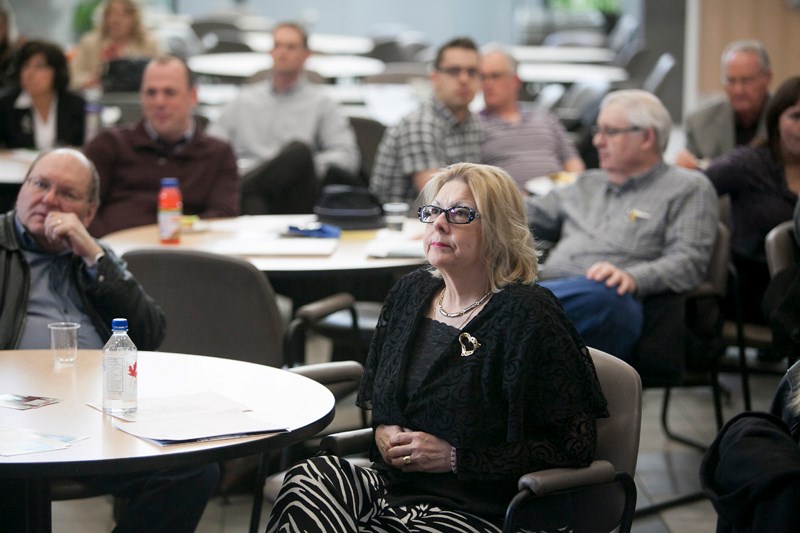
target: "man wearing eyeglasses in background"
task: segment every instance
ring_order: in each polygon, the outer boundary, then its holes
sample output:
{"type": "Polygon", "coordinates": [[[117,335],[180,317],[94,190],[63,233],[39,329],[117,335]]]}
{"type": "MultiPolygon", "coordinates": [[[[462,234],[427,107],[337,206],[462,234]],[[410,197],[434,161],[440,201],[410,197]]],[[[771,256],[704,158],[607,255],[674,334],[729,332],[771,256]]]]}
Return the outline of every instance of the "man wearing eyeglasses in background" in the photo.
{"type": "Polygon", "coordinates": [[[765,112],[770,98],[769,87],[772,76],[769,57],[762,44],[755,40],[741,40],[730,43],[722,54],[721,63],[722,80],[726,95],[711,100],[689,115],[685,120],[686,148],[676,154],[675,163],[686,168],[705,168],[710,160],[723,154],[737,146],[746,145],[759,138],[766,138],[765,112]]]}
{"type": "Polygon", "coordinates": [[[714,243],[718,218],[718,201],[714,190],[707,178],[699,172],[668,165],[662,160],[671,129],[671,117],[658,98],[643,90],[613,91],[602,100],[593,142],[599,154],[600,169],[588,170],[573,184],[554,190],[545,196],[530,196],[526,199],[529,223],[537,239],[553,243],[542,269],[542,285],[553,291],[587,344],[603,350],[629,362],[643,323],[642,297],[667,292],[684,292],[695,288],[704,278],[714,243]]]}
{"type": "Polygon", "coordinates": [[[405,202],[413,204],[422,188],[437,170],[445,166],[459,162],[479,162],[483,129],[477,117],[470,111],[469,106],[480,87],[479,64],[479,53],[474,41],[465,37],[458,37],[449,41],[439,48],[430,77],[433,93],[432,97],[394,126],[386,131],[379,146],[370,183],[370,190],[383,202],[405,202]]]}
{"type": "MultiPolygon", "coordinates": [[[[78,347],[100,349],[111,335],[111,319],[126,316],[130,325],[130,336],[140,350],[156,350],[165,334],[165,319],[161,309],[126,269],[122,261],[90,235],[87,228],[96,213],[99,202],[99,176],[91,161],[80,152],[72,149],[58,149],[39,156],[31,166],[17,197],[16,208],[0,217],[0,350],[50,348],[49,322],[80,322],[78,347]]],[[[107,475],[81,479],[100,491],[131,499],[120,514],[116,531],[193,531],[217,485],[220,470],[216,463],[194,467],[137,474],[107,475]]],[[[15,480],[0,480],[0,513],[5,531],[25,530],[18,522],[21,492],[15,480]]]]}
{"type": "Polygon", "coordinates": [[[520,110],[518,97],[522,83],[517,74],[517,62],[509,53],[499,48],[483,51],[480,68],[485,109],[479,114],[485,128],[481,159],[483,163],[501,167],[513,177],[521,191],[525,191],[525,184],[531,178],[548,175],[560,171],[579,173],[586,169],[569,134],[556,116],[544,110],[520,110]]]}

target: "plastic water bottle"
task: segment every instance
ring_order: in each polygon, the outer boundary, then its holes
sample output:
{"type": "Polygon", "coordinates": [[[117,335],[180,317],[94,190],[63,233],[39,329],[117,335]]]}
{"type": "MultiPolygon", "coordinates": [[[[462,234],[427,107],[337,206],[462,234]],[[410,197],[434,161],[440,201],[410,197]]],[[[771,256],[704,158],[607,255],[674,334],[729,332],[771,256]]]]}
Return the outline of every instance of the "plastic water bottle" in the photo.
{"type": "Polygon", "coordinates": [[[84,94],[86,102],[85,107],[85,128],[84,143],[91,141],[98,133],[102,125],[102,102],[101,104],[102,92],[100,88],[88,88],[84,94]]]}
{"type": "Polygon", "coordinates": [[[182,196],[180,191],[178,178],[172,177],[166,177],[161,179],[161,188],[158,199],[158,220],[160,240],[162,244],[176,244],[180,242],[181,221],[182,213],[182,196]]]}
{"type": "Polygon", "coordinates": [[[128,324],[126,318],[114,318],[112,322],[112,336],[103,348],[103,411],[110,414],[130,414],[136,412],[138,401],[137,385],[138,381],[137,358],[137,348],[128,336],[128,324]]]}

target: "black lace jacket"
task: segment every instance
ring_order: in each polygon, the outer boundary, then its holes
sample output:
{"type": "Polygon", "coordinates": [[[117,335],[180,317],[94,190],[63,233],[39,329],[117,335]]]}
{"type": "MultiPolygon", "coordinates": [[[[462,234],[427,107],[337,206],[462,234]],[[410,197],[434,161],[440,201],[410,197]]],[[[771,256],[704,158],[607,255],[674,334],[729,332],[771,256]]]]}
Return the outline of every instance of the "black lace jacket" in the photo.
{"type": "Polygon", "coordinates": [[[394,424],[434,434],[457,448],[458,474],[403,474],[383,462],[374,444],[371,458],[389,481],[389,496],[395,495],[395,503],[442,500],[444,504],[485,514],[501,513],[516,488],[517,478],[525,473],[551,467],[587,465],[592,460],[596,442],[596,418],[607,416],[606,404],[589,353],[552,293],[538,286],[512,285],[493,295],[482,311],[461,329],[475,337],[481,346],[471,355],[463,358],[457,336],[432,366],[414,394],[407,398],[405,378],[414,340],[431,301],[442,290],[443,282],[423,268],[406,276],[395,285],[386,299],[371,346],[357,403],[372,410],[373,425],[394,424]]]}

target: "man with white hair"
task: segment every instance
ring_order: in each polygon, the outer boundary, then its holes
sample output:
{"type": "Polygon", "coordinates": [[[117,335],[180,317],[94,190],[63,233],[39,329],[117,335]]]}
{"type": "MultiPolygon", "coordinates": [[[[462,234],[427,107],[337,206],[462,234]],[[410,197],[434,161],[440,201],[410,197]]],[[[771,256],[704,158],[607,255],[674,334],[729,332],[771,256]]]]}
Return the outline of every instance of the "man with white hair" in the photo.
{"type": "Polygon", "coordinates": [[[690,291],[703,280],[714,243],[718,218],[718,201],[714,190],[703,174],[665,164],[663,157],[671,127],[669,114],[657,97],[641,89],[611,92],[602,102],[593,138],[601,168],[587,171],[573,184],[553,191],[544,197],[527,197],[528,219],[537,239],[555,242],[544,264],[542,285],[550,289],[559,298],[587,344],[629,361],[643,324],[642,298],[651,294],[690,291]]]}
{"type": "Polygon", "coordinates": [[[754,40],[739,40],[728,44],[721,57],[721,81],[725,88],[725,95],[710,100],[688,116],[685,121],[686,148],[677,153],[675,163],[686,168],[705,168],[709,160],[719,156],[740,145],[746,145],[757,139],[766,137],[765,115],[770,96],[769,87],[772,77],[769,57],[761,42],[754,40]]]}

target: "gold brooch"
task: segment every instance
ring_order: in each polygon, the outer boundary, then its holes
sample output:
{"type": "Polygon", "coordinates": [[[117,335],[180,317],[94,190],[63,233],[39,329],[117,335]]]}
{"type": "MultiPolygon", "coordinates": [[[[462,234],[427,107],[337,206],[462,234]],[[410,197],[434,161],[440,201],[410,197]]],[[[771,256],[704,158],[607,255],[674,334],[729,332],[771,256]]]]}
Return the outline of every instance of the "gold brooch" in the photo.
{"type": "Polygon", "coordinates": [[[461,356],[466,357],[472,355],[481,345],[476,338],[468,333],[464,332],[459,335],[458,339],[461,346],[461,356]]]}

